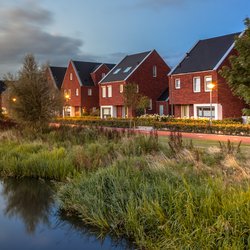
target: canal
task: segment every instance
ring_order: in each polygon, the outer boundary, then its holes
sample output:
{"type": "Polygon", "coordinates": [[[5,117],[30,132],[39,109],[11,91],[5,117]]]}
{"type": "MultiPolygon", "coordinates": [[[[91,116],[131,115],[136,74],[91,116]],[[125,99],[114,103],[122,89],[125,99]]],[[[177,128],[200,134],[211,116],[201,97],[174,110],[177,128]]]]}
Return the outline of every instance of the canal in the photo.
{"type": "Polygon", "coordinates": [[[8,179],[0,180],[0,250],[7,250],[25,249],[40,250],[44,249],[49,250],[65,249],[80,250],[86,249],[87,250],[118,250],[133,249],[128,246],[126,241],[121,240],[117,240],[109,236],[101,238],[98,232],[91,230],[79,222],[62,214],[58,209],[57,203],[54,198],[53,184],[40,180],[23,178],[19,180],[13,179],[8,179]]]}

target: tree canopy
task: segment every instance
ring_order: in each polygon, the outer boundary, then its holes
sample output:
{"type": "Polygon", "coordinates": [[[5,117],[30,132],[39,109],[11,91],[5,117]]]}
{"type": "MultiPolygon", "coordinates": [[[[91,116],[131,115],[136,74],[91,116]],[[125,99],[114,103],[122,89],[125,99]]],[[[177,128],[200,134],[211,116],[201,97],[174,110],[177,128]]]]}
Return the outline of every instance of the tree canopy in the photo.
{"type": "MultiPolygon", "coordinates": [[[[246,30],[242,36],[236,38],[235,45],[236,55],[232,55],[229,59],[230,63],[230,66],[224,66],[220,72],[220,73],[227,81],[230,87],[234,94],[238,96],[242,99],[250,106],[250,19],[246,17],[245,22],[246,30]]],[[[244,110],[245,115],[250,115],[250,108],[244,110]]]]}
{"type": "Polygon", "coordinates": [[[57,112],[61,111],[62,99],[60,91],[50,84],[48,81],[46,73],[46,66],[39,67],[33,55],[29,54],[25,56],[21,70],[18,72],[16,77],[10,74],[5,77],[5,82],[7,85],[7,99],[9,112],[10,116],[20,123],[24,123],[33,126],[38,126],[46,124],[49,120],[55,116],[57,112]]]}

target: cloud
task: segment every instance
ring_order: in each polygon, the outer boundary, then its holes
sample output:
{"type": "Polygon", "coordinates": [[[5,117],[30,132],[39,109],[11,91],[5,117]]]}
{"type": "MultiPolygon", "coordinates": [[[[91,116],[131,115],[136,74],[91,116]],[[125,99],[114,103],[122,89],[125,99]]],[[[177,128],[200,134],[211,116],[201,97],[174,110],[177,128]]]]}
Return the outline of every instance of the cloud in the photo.
{"type": "Polygon", "coordinates": [[[62,35],[48,33],[45,28],[53,23],[53,14],[49,11],[29,1],[27,8],[15,6],[15,7],[0,10],[0,73],[12,72],[18,68],[24,56],[28,53],[33,53],[39,61],[45,62],[49,60],[53,63],[62,65],[66,65],[69,59],[73,57],[80,57],[82,54],[81,48],[83,44],[82,40],[62,35]]]}

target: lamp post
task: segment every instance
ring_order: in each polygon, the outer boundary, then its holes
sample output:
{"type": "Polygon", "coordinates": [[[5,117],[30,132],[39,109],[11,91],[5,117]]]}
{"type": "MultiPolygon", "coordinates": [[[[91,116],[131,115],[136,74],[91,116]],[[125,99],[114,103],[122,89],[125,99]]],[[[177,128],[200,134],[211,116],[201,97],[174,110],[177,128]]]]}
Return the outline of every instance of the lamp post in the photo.
{"type": "Polygon", "coordinates": [[[212,91],[215,86],[215,84],[213,84],[212,82],[207,85],[207,86],[210,92],[210,122],[209,123],[211,127],[212,124],[212,91]]]}

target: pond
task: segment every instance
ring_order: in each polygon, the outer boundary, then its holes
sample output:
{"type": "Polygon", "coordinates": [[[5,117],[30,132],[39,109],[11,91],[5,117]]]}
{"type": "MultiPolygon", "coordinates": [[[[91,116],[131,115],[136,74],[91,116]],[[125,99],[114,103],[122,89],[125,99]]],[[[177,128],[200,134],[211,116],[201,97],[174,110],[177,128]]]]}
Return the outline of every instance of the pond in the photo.
{"type": "Polygon", "coordinates": [[[95,250],[99,249],[106,250],[115,250],[132,249],[125,240],[116,240],[109,236],[102,239],[98,237],[98,233],[89,229],[79,222],[65,216],[58,211],[58,207],[54,199],[52,184],[41,180],[29,179],[24,178],[19,180],[13,179],[8,179],[0,180],[0,250],[28,249],[37,250],[47,249],[45,250],[70,249],[76,250],[78,249],[95,250]]]}

